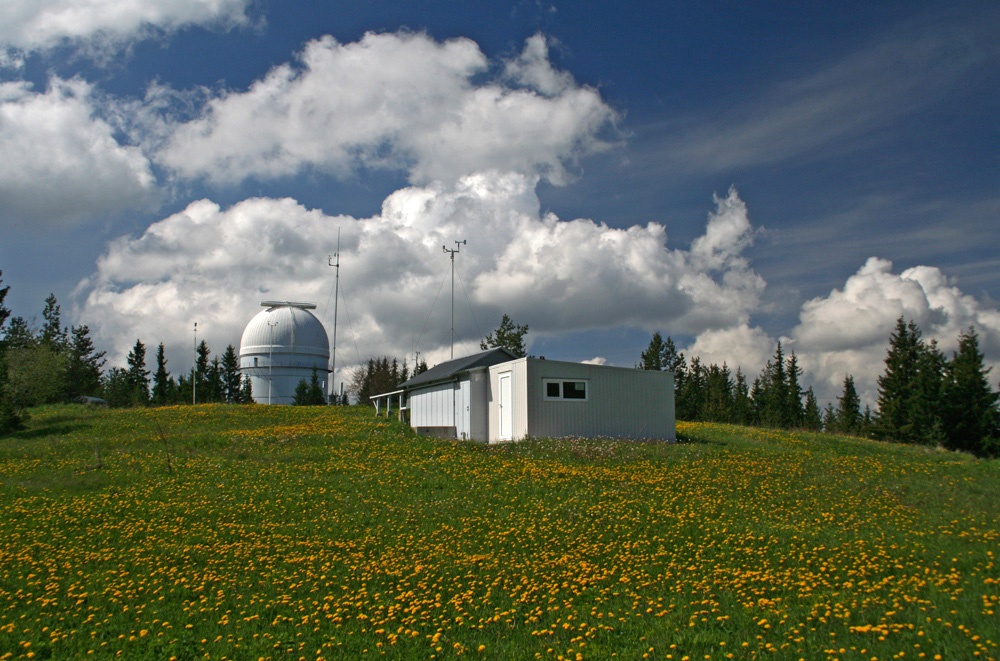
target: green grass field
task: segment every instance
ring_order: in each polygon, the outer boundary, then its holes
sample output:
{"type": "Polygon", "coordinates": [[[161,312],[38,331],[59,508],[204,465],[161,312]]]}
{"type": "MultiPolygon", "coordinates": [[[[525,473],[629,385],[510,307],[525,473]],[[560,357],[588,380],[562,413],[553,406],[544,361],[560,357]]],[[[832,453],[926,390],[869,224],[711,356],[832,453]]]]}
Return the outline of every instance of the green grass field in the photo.
{"type": "Polygon", "coordinates": [[[567,659],[997,659],[1000,640],[1000,464],[946,452],[819,435],[680,423],[681,444],[562,439],[489,447],[419,438],[394,421],[374,420],[369,409],[209,406],[100,412],[67,406],[34,410],[29,430],[0,440],[0,658],[243,659],[396,658],[567,659]]]}

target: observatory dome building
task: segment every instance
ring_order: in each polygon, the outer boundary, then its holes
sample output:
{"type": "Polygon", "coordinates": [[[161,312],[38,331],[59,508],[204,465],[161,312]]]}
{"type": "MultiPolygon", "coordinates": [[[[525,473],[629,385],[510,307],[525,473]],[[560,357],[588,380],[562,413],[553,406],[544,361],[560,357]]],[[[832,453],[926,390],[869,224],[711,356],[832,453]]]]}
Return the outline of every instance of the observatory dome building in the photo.
{"type": "Polygon", "coordinates": [[[242,336],[240,346],[240,368],[242,373],[251,380],[253,400],[261,404],[293,404],[296,387],[302,379],[309,381],[315,367],[324,394],[328,393],[327,384],[329,372],[330,345],[324,325],[309,311],[316,308],[315,304],[284,301],[262,301],[261,305],[266,308],[255,316],[248,324],[242,336]]]}

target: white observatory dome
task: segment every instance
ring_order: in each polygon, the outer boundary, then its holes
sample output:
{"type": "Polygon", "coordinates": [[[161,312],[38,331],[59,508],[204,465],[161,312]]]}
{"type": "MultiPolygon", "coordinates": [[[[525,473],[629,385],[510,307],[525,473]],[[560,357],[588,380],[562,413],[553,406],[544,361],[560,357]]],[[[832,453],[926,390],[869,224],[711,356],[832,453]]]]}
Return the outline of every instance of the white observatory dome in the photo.
{"type": "Polygon", "coordinates": [[[243,333],[240,345],[240,367],[242,372],[250,377],[254,402],[265,404],[293,404],[296,387],[301,380],[309,381],[315,367],[323,392],[327,393],[328,366],[330,353],[328,336],[323,324],[309,311],[317,306],[312,304],[281,301],[264,301],[260,304],[266,307],[250,321],[243,333]]]}

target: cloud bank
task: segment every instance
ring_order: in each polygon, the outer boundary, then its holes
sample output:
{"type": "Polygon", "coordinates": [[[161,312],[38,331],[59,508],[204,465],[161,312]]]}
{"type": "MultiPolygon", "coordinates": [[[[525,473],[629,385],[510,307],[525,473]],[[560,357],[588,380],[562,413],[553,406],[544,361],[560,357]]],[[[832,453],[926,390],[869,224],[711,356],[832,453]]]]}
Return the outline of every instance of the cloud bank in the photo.
{"type": "Polygon", "coordinates": [[[13,223],[59,223],[141,205],[155,196],[156,184],[148,161],[137,147],[120,144],[111,125],[95,113],[92,85],[80,80],[63,80],[55,78],[44,93],[34,92],[27,83],[16,82],[0,83],[0,206],[13,223]]]}
{"type": "Polygon", "coordinates": [[[176,352],[186,353],[193,321],[218,352],[237,339],[263,298],[315,300],[329,326],[333,274],[325,258],[336,249],[337,231],[341,230],[341,281],[351,325],[342,328],[341,364],[347,366],[372,354],[411,355],[417,349],[432,362],[447,356],[448,305],[444,298],[434,301],[448,275],[449,262],[440,247],[461,236],[469,241],[458,258],[459,275],[469,301],[458,300],[457,333],[463,343],[455,350],[472,351],[504,311],[541,334],[631,326],[676,328],[688,333],[746,323],[764,285],[739,254],[753,232],[737,193],[732,190],[709,216],[704,236],[689,250],[667,248],[665,229],[656,223],[619,230],[585,219],[566,221],[539,212],[535,178],[520,173],[490,172],[466,176],[453,183],[404,188],[388,196],[379,215],[364,219],[327,215],[288,199],[253,198],[224,209],[205,199],[152,225],[140,238],[119,238],[99,261],[97,272],[80,286],[84,302],[79,314],[119,361],[138,337],[149,343],[164,341],[176,352]]]}
{"type": "Polygon", "coordinates": [[[365,168],[408,171],[412,182],[451,181],[470,173],[491,170],[513,171],[541,176],[557,184],[568,181],[567,164],[608,145],[602,137],[617,116],[594,89],[576,84],[568,73],[555,71],[548,62],[544,37],[531,38],[520,58],[507,64],[504,77],[482,82],[491,64],[474,42],[465,38],[438,42],[424,34],[403,32],[392,34],[367,34],[356,43],[340,44],[330,36],[307,43],[296,64],[279,65],[245,91],[226,93],[210,101],[200,117],[177,128],[157,157],[162,164],[184,177],[202,177],[218,182],[235,182],[250,177],[263,178],[286,177],[311,169],[343,177],[365,168]]]}
{"type": "Polygon", "coordinates": [[[229,27],[248,24],[247,10],[251,0],[143,0],[139,2],[122,2],[118,0],[5,0],[0,6],[0,50],[37,51],[68,43],[97,49],[118,48],[133,40],[194,25],[229,27]]]}

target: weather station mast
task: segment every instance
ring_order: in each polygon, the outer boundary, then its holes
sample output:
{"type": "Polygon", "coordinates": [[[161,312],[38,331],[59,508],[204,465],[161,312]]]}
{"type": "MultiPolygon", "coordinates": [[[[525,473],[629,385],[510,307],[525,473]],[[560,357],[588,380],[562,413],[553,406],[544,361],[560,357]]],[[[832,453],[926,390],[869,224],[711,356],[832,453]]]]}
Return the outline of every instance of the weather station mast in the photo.
{"type": "Polygon", "coordinates": [[[331,351],[331,361],[330,376],[328,385],[327,402],[331,403],[336,395],[335,380],[337,338],[337,323],[339,292],[339,278],[341,239],[340,229],[338,227],[338,237],[337,250],[335,254],[328,257],[328,265],[335,268],[334,320],[333,321],[333,339],[331,351]]]}
{"type": "Polygon", "coordinates": [[[459,253],[462,245],[467,245],[466,240],[456,241],[456,249],[448,249],[446,245],[442,246],[444,252],[450,254],[451,266],[451,358],[454,359],[454,341],[455,337],[454,320],[454,286],[455,264],[455,254],[459,253]]]}

